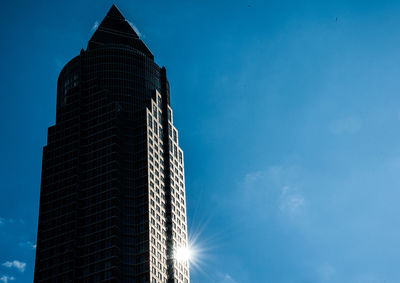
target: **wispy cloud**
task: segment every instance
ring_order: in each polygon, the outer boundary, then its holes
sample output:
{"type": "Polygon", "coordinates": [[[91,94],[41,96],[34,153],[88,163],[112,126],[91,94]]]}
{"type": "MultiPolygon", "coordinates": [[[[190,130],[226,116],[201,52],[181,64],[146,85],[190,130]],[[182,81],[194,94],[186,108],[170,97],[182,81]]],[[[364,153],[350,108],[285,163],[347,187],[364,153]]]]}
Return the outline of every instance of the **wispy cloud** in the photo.
{"type": "Polygon", "coordinates": [[[4,263],[2,265],[9,268],[15,268],[19,270],[20,272],[24,272],[26,267],[26,263],[25,262],[21,262],[17,260],[13,260],[15,261],[10,262],[12,261],[7,261],[4,263]]]}
{"type": "Polygon", "coordinates": [[[335,135],[348,134],[353,134],[357,132],[358,132],[361,127],[361,123],[359,119],[355,117],[347,117],[347,118],[335,120],[331,123],[331,127],[330,128],[331,132],[335,135]]]}
{"type": "Polygon", "coordinates": [[[139,37],[141,37],[141,34],[139,30],[132,22],[128,21],[128,22],[130,25],[132,27],[139,37]]]}
{"type": "Polygon", "coordinates": [[[31,249],[36,249],[36,244],[33,243],[29,241],[25,241],[27,242],[20,242],[19,245],[21,247],[31,249]]]}
{"type": "Polygon", "coordinates": [[[15,279],[16,278],[12,276],[8,276],[4,275],[0,277],[0,282],[7,283],[10,281],[14,281],[15,279]]]}
{"type": "Polygon", "coordinates": [[[0,225],[11,224],[25,224],[24,220],[22,219],[18,219],[10,218],[6,219],[4,218],[0,218],[0,225]]]}
{"type": "Polygon", "coordinates": [[[297,175],[299,175],[299,168],[288,168],[281,166],[271,166],[266,169],[246,174],[243,181],[239,186],[238,198],[240,204],[244,207],[251,207],[251,209],[260,209],[260,215],[273,214],[277,212],[283,212],[293,214],[306,205],[306,198],[298,188],[299,186],[296,181],[297,175]]]}
{"type": "Polygon", "coordinates": [[[333,278],[336,271],[334,267],[330,264],[329,263],[325,263],[317,267],[317,271],[319,278],[321,282],[330,282],[333,278]]]}
{"type": "Polygon", "coordinates": [[[99,22],[97,21],[96,20],[92,27],[91,31],[93,31],[97,30],[97,29],[99,26],[99,22]]]}
{"type": "Polygon", "coordinates": [[[233,279],[231,275],[226,273],[218,273],[217,275],[217,279],[219,283],[238,283],[237,281],[233,279]]]}
{"type": "Polygon", "coordinates": [[[288,212],[292,214],[305,205],[305,200],[304,196],[295,190],[287,186],[286,186],[282,188],[282,190],[280,202],[280,207],[279,205],[280,210],[284,212],[288,212]]]}

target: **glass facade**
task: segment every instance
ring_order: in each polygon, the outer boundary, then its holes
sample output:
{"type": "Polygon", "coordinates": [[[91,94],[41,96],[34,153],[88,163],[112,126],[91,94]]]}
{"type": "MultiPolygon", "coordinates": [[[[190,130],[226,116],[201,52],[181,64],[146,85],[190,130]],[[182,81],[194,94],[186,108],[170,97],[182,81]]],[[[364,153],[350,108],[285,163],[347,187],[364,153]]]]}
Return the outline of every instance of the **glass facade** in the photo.
{"type": "Polygon", "coordinates": [[[174,255],[177,248],[188,246],[187,231],[183,152],[179,146],[178,132],[173,123],[173,114],[170,104],[169,86],[165,68],[160,68],[154,61],[154,57],[121,14],[114,4],[90,40],[87,48],[65,66],[58,79],[56,124],[49,128],[47,145],[43,149],[42,177],[35,273],[35,282],[189,282],[189,262],[177,260],[174,255]]]}

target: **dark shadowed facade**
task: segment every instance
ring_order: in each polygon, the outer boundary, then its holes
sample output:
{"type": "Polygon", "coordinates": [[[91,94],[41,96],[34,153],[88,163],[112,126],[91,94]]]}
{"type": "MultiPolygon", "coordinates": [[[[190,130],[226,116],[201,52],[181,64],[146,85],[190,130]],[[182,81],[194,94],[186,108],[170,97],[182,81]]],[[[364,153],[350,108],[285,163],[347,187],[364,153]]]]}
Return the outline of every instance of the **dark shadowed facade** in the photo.
{"type": "Polygon", "coordinates": [[[43,160],[38,235],[34,282],[174,282],[189,283],[189,264],[187,260],[177,260],[174,255],[177,250],[188,245],[186,213],[183,154],[178,141],[178,132],[173,124],[173,112],[170,106],[170,91],[165,68],[160,68],[154,61],[153,55],[114,5],[113,5],[84,50],[64,67],[58,78],[56,124],[48,129],[48,141],[43,150],[43,160]]]}

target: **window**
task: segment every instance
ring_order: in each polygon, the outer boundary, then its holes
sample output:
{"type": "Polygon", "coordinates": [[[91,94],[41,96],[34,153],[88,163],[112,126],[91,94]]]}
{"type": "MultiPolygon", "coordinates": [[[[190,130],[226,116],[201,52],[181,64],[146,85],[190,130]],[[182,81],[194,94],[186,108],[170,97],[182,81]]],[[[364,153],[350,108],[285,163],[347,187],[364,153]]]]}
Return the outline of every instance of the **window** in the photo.
{"type": "Polygon", "coordinates": [[[149,126],[151,129],[152,125],[152,117],[150,113],[149,112],[148,117],[149,126]]]}
{"type": "Polygon", "coordinates": [[[159,128],[159,133],[160,139],[163,139],[163,132],[161,126],[159,128]]]}
{"type": "Polygon", "coordinates": [[[168,121],[171,121],[171,115],[172,117],[171,113],[172,114],[170,109],[168,109],[168,121]]]}
{"type": "Polygon", "coordinates": [[[162,103],[161,105],[162,102],[161,97],[162,96],[158,96],[158,106],[161,108],[162,103]]]}
{"type": "Polygon", "coordinates": [[[175,129],[173,131],[173,138],[176,143],[177,141],[177,133],[175,129]]]}
{"type": "Polygon", "coordinates": [[[154,132],[156,136],[157,134],[157,132],[158,128],[156,122],[154,122],[154,132]]]}
{"type": "Polygon", "coordinates": [[[153,114],[156,119],[157,119],[157,109],[156,105],[153,105],[153,114]]]}

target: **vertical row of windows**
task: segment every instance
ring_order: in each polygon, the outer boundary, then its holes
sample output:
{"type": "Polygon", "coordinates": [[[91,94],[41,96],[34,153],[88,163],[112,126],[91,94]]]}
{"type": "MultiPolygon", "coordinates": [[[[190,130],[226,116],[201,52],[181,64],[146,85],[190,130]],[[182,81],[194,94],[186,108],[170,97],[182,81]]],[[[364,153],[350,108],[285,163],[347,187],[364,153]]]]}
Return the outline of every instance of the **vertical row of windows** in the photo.
{"type": "Polygon", "coordinates": [[[150,217],[151,262],[152,282],[158,283],[167,281],[166,238],[167,237],[166,230],[165,199],[164,159],[163,144],[163,137],[161,101],[161,96],[157,93],[156,102],[152,100],[152,106],[148,113],[148,123],[149,171],[149,181],[150,185],[149,189],[150,211],[150,217]]]}
{"type": "MultiPolygon", "coordinates": [[[[147,114],[148,118],[149,176],[150,231],[151,247],[151,262],[152,282],[160,283],[167,279],[166,268],[167,264],[166,259],[166,236],[165,193],[165,187],[164,171],[162,165],[164,165],[163,136],[162,120],[163,118],[161,106],[161,97],[157,92],[155,101],[152,100],[152,105],[147,114]]],[[[183,159],[183,153],[179,146],[178,137],[178,133],[172,122],[172,110],[168,108],[169,145],[170,171],[172,222],[172,240],[173,248],[177,248],[183,246],[187,246],[187,234],[186,211],[183,159]]],[[[189,282],[189,267],[188,262],[174,262],[174,276],[175,282],[181,283],[185,283],[189,282]]]]}
{"type": "Polygon", "coordinates": [[[168,121],[171,122],[172,122],[172,113],[170,109],[168,109],[168,121]]]}
{"type": "MultiPolygon", "coordinates": [[[[184,181],[183,160],[183,153],[178,144],[178,133],[172,123],[168,123],[170,136],[169,140],[170,156],[170,172],[171,194],[172,224],[172,229],[173,245],[175,249],[183,246],[187,246],[187,235],[186,216],[185,193],[184,181]]],[[[182,262],[174,261],[174,277],[177,282],[188,282],[189,274],[189,266],[188,262],[182,262]]]]}
{"type": "Polygon", "coordinates": [[[157,95],[158,107],[161,108],[162,108],[162,100],[160,95],[157,95]]]}

